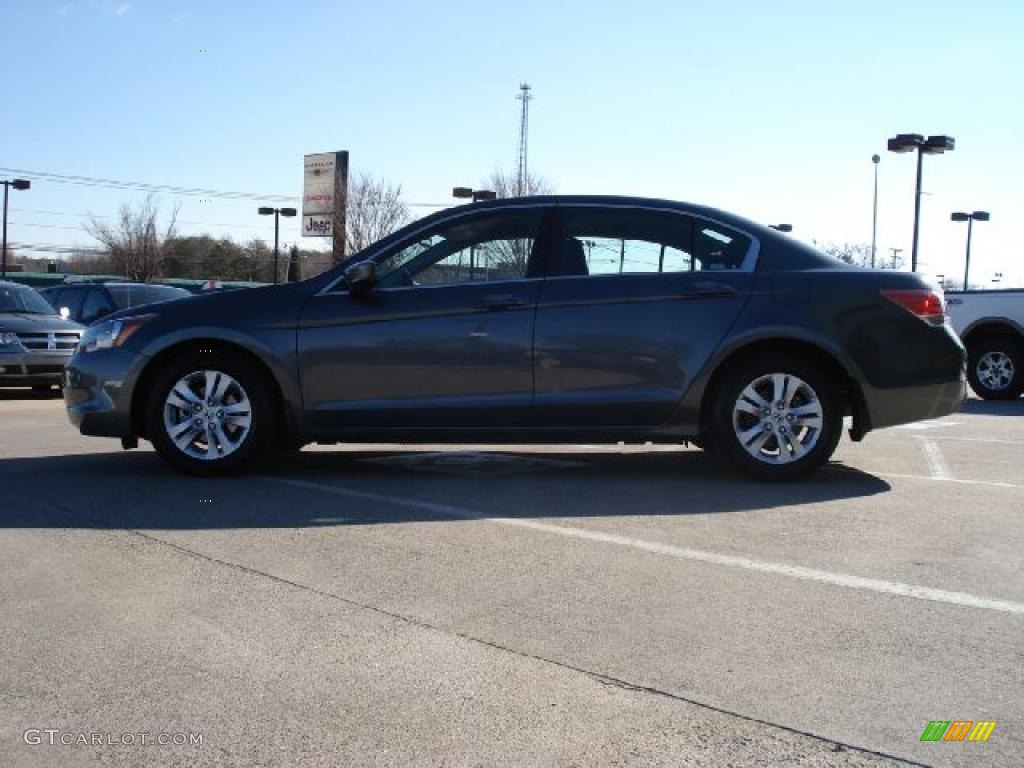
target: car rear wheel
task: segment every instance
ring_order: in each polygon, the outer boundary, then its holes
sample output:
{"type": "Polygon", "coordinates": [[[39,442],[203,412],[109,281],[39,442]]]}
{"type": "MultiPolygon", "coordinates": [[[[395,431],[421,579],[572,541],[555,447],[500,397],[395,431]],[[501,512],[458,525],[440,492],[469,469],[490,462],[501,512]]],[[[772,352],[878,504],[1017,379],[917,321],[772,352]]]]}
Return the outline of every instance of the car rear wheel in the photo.
{"type": "Polygon", "coordinates": [[[253,466],[263,452],[274,429],[271,392],[264,373],[243,357],[226,354],[197,354],[183,357],[171,362],[157,376],[147,408],[147,433],[160,456],[177,469],[190,474],[206,476],[228,473],[253,466]]]}
{"type": "Polygon", "coordinates": [[[996,400],[1013,399],[1020,395],[1024,382],[1022,378],[1022,369],[1024,361],[1021,351],[1021,346],[1012,339],[1003,337],[991,337],[973,341],[968,348],[968,378],[972,388],[977,395],[985,399],[996,400]]]}
{"type": "Polygon", "coordinates": [[[841,434],[842,422],[841,402],[834,383],[814,366],[798,358],[778,356],[772,359],[746,361],[731,369],[721,378],[711,412],[708,436],[717,453],[744,473],[761,480],[794,479],[808,474],[826,463],[834,452],[841,434]]]}

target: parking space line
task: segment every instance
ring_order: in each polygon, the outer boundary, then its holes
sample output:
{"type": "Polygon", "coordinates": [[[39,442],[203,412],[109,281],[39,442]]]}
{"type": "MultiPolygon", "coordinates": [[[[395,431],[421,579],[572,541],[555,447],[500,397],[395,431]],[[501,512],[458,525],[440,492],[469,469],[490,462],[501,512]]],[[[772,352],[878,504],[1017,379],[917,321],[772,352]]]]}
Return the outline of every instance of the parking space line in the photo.
{"type": "MultiPolygon", "coordinates": [[[[1004,482],[966,479],[897,473],[863,469],[859,471],[885,478],[894,478],[944,482],[960,484],[1013,489],[1024,489],[1024,484],[1019,484],[1004,482]]],[[[839,471],[853,472],[858,470],[843,468],[839,471]]]]}
{"type": "Polygon", "coordinates": [[[534,519],[494,517],[462,507],[352,489],[323,483],[276,477],[262,477],[266,481],[316,491],[350,499],[356,499],[423,511],[445,516],[528,529],[576,539],[620,546],[683,560],[702,562],[742,570],[764,573],[887,595],[1020,615],[1024,615],[1024,603],[983,597],[961,592],[956,592],[829,571],[675,546],[586,529],[549,524],[534,519]]]}
{"type": "Polygon", "coordinates": [[[938,445],[932,439],[923,436],[915,435],[915,438],[918,442],[929,467],[932,477],[939,479],[946,480],[953,479],[952,474],[938,445]]]}
{"type": "Polygon", "coordinates": [[[981,443],[1003,444],[1008,445],[1024,445],[1024,441],[1018,440],[999,439],[993,438],[982,438],[960,437],[941,435],[935,435],[930,438],[936,440],[957,441],[981,443]]]}

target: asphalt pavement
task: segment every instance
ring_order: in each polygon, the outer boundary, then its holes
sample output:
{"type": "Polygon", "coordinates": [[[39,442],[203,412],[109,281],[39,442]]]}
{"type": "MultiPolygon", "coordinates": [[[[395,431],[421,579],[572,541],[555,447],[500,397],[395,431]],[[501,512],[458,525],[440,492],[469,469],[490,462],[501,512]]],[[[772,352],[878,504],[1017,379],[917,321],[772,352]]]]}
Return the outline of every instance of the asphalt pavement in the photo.
{"type": "Polygon", "coordinates": [[[859,445],[844,439],[831,466],[805,482],[780,485],[744,481],[697,449],[642,446],[318,446],[272,460],[258,475],[205,481],[175,474],[147,446],[124,453],[116,441],[82,437],[67,423],[61,400],[0,393],[0,764],[7,766],[344,765],[793,766],[872,765],[1001,766],[1024,765],[1024,403],[967,402],[964,413],[871,434],[859,445]],[[933,721],[997,721],[987,742],[920,741],[927,725],[933,721]]]}

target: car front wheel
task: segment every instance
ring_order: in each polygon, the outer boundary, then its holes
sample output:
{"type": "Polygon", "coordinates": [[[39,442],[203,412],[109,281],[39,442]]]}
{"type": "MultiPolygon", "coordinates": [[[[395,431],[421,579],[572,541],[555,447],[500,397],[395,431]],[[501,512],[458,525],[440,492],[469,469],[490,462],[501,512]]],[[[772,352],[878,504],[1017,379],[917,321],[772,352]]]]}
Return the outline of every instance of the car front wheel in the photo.
{"type": "Polygon", "coordinates": [[[746,361],[728,371],[720,381],[710,416],[710,438],[716,452],[734,466],[749,475],[761,480],[778,480],[793,479],[810,473],[826,463],[836,449],[842,428],[842,411],[835,385],[814,366],[799,359],[780,356],[772,359],[746,361]]]}
{"type": "Polygon", "coordinates": [[[273,430],[271,396],[265,375],[254,364],[239,356],[205,354],[182,357],[163,368],[155,381],[147,411],[147,428],[149,437],[160,456],[177,469],[190,474],[207,476],[227,473],[251,466],[262,453],[273,430]]]}

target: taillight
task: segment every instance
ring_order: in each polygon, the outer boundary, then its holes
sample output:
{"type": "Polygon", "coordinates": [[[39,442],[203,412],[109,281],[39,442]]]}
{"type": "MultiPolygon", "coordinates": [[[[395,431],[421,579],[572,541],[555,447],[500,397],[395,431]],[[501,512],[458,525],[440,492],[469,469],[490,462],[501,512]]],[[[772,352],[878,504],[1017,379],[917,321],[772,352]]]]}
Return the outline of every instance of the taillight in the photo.
{"type": "Polygon", "coordinates": [[[942,325],[945,319],[945,304],[943,296],[935,291],[927,289],[884,289],[880,291],[884,297],[897,304],[924,321],[932,325],[942,325]]]}

